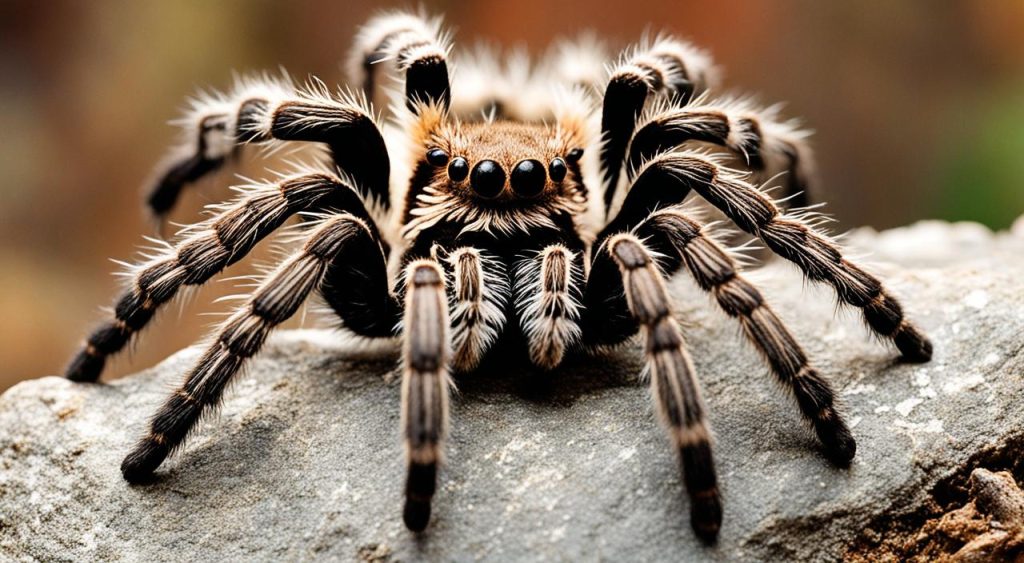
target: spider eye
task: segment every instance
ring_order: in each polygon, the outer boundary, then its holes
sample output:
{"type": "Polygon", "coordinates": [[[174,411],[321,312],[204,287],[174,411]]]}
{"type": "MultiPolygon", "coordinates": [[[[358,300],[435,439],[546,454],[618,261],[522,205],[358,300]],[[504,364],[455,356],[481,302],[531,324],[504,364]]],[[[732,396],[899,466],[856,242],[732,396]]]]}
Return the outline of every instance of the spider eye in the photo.
{"type": "Polygon", "coordinates": [[[449,156],[443,149],[435,148],[428,151],[426,155],[427,162],[433,166],[440,167],[448,164],[449,156]]]}
{"type": "Polygon", "coordinates": [[[500,194],[504,187],[506,175],[499,164],[492,160],[483,160],[476,165],[473,170],[470,182],[472,189],[481,197],[490,199],[496,197],[500,194]]]}
{"type": "Polygon", "coordinates": [[[569,162],[576,162],[580,160],[584,153],[584,150],[581,148],[574,148],[567,153],[566,158],[569,162]]]}
{"type": "Polygon", "coordinates": [[[512,172],[511,177],[511,185],[514,192],[521,197],[533,197],[538,195],[543,191],[546,179],[546,175],[542,163],[536,160],[525,160],[518,163],[512,172]]]}
{"type": "Polygon", "coordinates": [[[549,173],[552,180],[556,182],[560,182],[566,177],[567,169],[565,162],[560,158],[554,158],[549,165],[549,173]]]}
{"type": "Polygon", "coordinates": [[[468,163],[464,157],[455,157],[450,163],[447,170],[449,178],[453,181],[458,182],[465,180],[469,173],[469,168],[468,163]]]}

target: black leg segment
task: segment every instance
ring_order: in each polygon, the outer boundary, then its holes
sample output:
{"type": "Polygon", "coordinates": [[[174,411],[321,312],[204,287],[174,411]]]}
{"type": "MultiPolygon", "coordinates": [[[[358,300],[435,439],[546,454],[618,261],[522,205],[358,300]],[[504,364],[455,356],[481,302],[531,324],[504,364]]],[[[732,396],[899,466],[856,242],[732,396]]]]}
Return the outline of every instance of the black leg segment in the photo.
{"type": "Polygon", "coordinates": [[[613,71],[605,90],[602,111],[602,139],[601,164],[604,172],[606,212],[612,205],[627,149],[636,127],[637,120],[650,100],[661,98],[680,105],[688,103],[694,96],[713,86],[717,79],[710,59],[707,54],[689,44],[666,36],[659,38],[649,45],[635,48],[613,71]]]}
{"type": "Polygon", "coordinates": [[[214,96],[199,103],[183,123],[190,136],[186,143],[167,163],[158,175],[147,199],[149,207],[160,218],[172,210],[184,188],[215,170],[239,153],[242,145],[284,141],[323,143],[330,149],[335,164],[355,180],[358,186],[384,206],[388,205],[390,162],[383,139],[370,112],[357,102],[331,95],[322,84],[316,83],[306,92],[298,92],[290,83],[266,79],[242,80],[226,101],[214,96]]]}
{"type": "Polygon", "coordinates": [[[451,100],[447,54],[449,49],[447,39],[441,29],[439,20],[405,12],[385,14],[373,19],[362,28],[356,39],[350,69],[354,82],[361,84],[367,98],[383,108],[387,102],[382,90],[388,86],[383,69],[389,68],[405,75],[405,102],[408,109],[417,113],[419,104],[431,104],[447,111],[451,100]]]}

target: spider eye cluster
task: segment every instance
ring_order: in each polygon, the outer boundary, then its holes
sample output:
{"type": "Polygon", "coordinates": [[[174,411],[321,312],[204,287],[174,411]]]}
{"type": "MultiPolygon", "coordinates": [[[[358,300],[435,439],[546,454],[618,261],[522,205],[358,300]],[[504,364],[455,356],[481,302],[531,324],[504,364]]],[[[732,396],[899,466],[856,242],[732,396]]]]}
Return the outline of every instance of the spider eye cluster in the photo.
{"type": "MultiPolygon", "coordinates": [[[[522,197],[534,197],[538,195],[542,192],[545,185],[547,175],[544,170],[542,163],[536,160],[523,160],[517,164],[511,175],[511,185],[513,192],[522,197]]],[[[552,177],[553,181],[558,181],[559,179],[552,177]]]]}
{"type": "MultiPolygon", "coordinates": [[[[499,163],[493,160],[482,160],[470,169],[469,162],[463,157],[459,156],[452,158],[444,149],[432,148],[425,153],[428,164],[438,168],[446,166],[449,179],[455,182],[461,182],[469,178],[470,187],[480,198],[491,199],[498,197],[504,190],[506,181],[509,177],[499,163]]],[[[543,192],[548,176],[555,183],[565,180],[568,170],[567,162],[574,163],[581,158],[583,151],[577,148],[569,151],[565,156],[553,158],[546,168],[539,160],[529,159],[518,162],[511,172],[510,184],[512,192],[517,196],[523,198],[534,198],[543,192]]]]}
{"type": "Polygon", "coordinates": [[[452,181],[459,182],[465,180],[469,173],[469,165],[465,158],[459,157],[455,157],[448,166],[448,175],[452,181]]]}
{"type": "Polygon", "coordinates": [[[567,167],[564,160],[561,158],[554,158],[549,165],[549,172],[552,180],[557,182],[563,180],[567,173],[567,167]]]}
{"type": "Polygon", "coordinates": [[[506,174],[499,164],[492,160],[483,160],[476,164],[473,169],[470,179],[470,187],[478,196],[488,199],[497,197],[503,191],[506,178],[506,174]]]}

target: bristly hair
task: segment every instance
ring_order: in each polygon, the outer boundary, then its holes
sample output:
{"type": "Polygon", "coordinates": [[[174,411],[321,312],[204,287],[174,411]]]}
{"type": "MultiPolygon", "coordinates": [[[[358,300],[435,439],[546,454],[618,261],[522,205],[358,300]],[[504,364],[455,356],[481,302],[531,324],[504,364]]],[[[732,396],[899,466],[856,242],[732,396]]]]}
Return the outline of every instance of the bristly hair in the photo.
{"type": "Polygon", "coordinates": [[[541,60],[531,60],[524,48],[503,51],[483,45],[454,67],[451,38],[438,19],[421,13],[386,12],[372,19],[356,37],[348,66],[354,90],[335,90],[314,77],[298,87],[286,74],[238,77],[230,93],[201,93],[182,122],[186,143],[163,168],[146,202],[163,219],[188,187],[242,154],[244,147],[319,147],[319,165],[297,163],[268,182],[247,181],[230,202],[209,207],[209,217],[181,230],[171,242],[154,241],[139,265],[125,264],[127,283],[102,323],[91,332],[65,372],[72,381],[96,381],[107,363],[178,295],[209,282],[268,238],[281,245],[273,267],[245,279],[253,291],[220,299],[241,302],[217,327],[187,377],[166,399],[120,469],[127,482],[142,483],[180,446],[260,351],[273,329],[304,311],[309,298],[329,307],[343,327],[359,337],[401,345],[401,423],[406,455],[404,523],[414,533],[428,526],[447,434],[452,372],[474,371],[501,340],[521,349],[539,370],[557,369],[570,352],[607,348],[641,334],[652,399],[678,455],[695,533],[713,544],[722,523],[722,507],[700,390],[668,281],[683,271],[746,336],[796,403],[835,465],[847,467],[857,451],[836,394],[742,267],[751,242],[730,249],[720,224],[704,220],[687,202],[700,201],[746,235],[800,268],[804,279],[829,285],[840,303],[859,310],[869,328],[912,361],[930,360],[933,347],[878,278],[850,260],[823,228],[829,219],[806,200],[812,161],[797,122],[779,120],[777,106],[762,108],[745,98],[712,99],[719,76],[707,52],[667,35],[649,35],[604,69],[605,45],[594,34],[554,45],[541,60]],[[778,178],[783,184],[778,198],[764,188],[778,178]]]}
{"type": "MultiPolygon", "coordinates": [[[[402,235],[407,240],[413,239],[422,231],[443,222],[461,225],[461,232],[481,232],[505,236],[517,233],[528,233],[538,228],[556,228],[553,217],[566,214],[573,217],[585,216],[588,197],[582,179],[571,175],[529,201],[512,201],[504,199],[497,203],[485,202],[474,196],[466,187],[453,184],[441,168],[414,194],[407,212],[410,220],[402,226],[402,235]]],[[[462,155],[469,151],[478,151],[482,145],[493,146],[496,153],[513,159],[534,157],[561,156],[580,144],[586,134],[585,123],[575,124],[567,117],[565,126],[524,125],[505,122],[490,124],[465,124],[453,118],[439,124],[419,150],[421,155],[431,146],[440,147],[453,156],[462,155]]]]}

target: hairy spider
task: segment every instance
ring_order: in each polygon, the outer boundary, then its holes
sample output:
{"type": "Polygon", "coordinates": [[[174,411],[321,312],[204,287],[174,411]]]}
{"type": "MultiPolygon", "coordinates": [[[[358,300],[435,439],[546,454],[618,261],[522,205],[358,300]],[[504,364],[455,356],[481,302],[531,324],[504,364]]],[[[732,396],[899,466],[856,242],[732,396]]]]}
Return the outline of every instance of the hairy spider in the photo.
{"type": "Polygon", "coordinates": [[[685,268],[726,314],[736,319],[815,431],[829,460],[842,467],[855,455],[855,441],[837,409],[835,393],[729,253],[681,205],[692,191],[776,254],[796,264],[807,278],[833,286],[841,302],[860,309],[870,330],[891,341],[907,360],[928,361],[932,346],[876,278],[843,257],[836,245],[797,214],[785,212],[750,180],[774,170],[787,171],[783,188],[791,204],[805,194],[810,160],[801,130],[746,102],[714,102],[706,93],[718,80],[707,54],[667,35],[644,41],[626,51],[607,72],[602,66],[603,47],[592,39],[560,44],[539,65],[482,51],[466,58],[450,88],[448,61],[450,41],[439,20],[410,13],[388,13],[372,19],[357,35],[349,69],[365,94],[331,93],[320,81],[298,90],[286,79],[241,79],[232,94],[203,97],[184,121],[188,140],[159,177],[148,203],[157,215],[167,214],[184,188],[237,155],[240,145],[280,142],[313,142],[328,149],[324,164],[269,184],[245,187],[239,200],[217,207],[213,217],[184,229],[176,241],[132,269],[130,286],[115,303],[114,318],[97,328],[66,372],[75,381],[96,381],[108,356],[120,351],[183,286],[202,284],[247,253],[294,214],[307,214],[302,247],[276,268],[218,330],[215,340],[151,420],[149,430],[120,466],[126,481],[143,482],[185,439],[202,414],[218,403],[227,384],[262,346],[270,330],[293,315],[310,294],[319,293],[348,330],[365,337],[403,339],[402,424],[408,469],[403,517],[409,530],[427,527],[447,427],[450,373],[472,371],[500,338],[519,343],[533,364],[545,370],[558,367],[567,353],[621,343],[639,331],[645,338],[646,368],[657,410],[679,455],[695,532],[705,541],[715,541],[721,522],[721,507],[704,408],[665,279],[685,268]],[[379,123],[371,109],[391,100],[390,121],[379,123]],[[404,91],[382,87],[383,80],[404,78],[404,91]]]}

